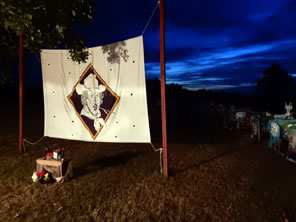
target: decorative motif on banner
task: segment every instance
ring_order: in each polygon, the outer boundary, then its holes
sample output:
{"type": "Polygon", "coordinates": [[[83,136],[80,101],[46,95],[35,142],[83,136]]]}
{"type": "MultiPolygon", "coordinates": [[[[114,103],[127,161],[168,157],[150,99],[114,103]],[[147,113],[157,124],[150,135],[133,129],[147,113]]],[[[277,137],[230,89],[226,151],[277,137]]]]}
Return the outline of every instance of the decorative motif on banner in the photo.
{"type": "Polygon", "coordinates": [[[77,115],[94,140],[95,140],[98,135],[106,123],[119,101],[120,97],[111,89],[97,72],[90,63],[81,76],[79,80],[73,88],[71,93],[67,97],[73,106],[77,115]]]}

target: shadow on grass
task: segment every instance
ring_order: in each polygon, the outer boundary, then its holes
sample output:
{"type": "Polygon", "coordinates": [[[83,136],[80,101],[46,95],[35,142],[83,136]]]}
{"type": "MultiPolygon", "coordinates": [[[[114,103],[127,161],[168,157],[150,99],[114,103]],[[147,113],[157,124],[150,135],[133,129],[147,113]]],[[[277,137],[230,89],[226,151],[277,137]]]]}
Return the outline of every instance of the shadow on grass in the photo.
{"type": "MultiPolygon", "coordinates": [[[[167,128],[167,139],[168,143],[173,144],[180,144],[178,143],[187,144],[194,144],[198,143],[211,144],[218,144],[227,142],[229,139],[233,137],[233,132],[231,132],[225,129],[221,128],[209,128],[203,127],[205,128],[195,127],[183,127],[185,128],[179,127],[181,128],[167,128]]],[[[151,128],[151,138],[154,144],[155,143],[160,143],[161,145],[162,139],[162,131],[159,129],[151,128]]]]}
{"type": "Polygon", "coordinates": [[[135,158],[145,152],[143,151],[141,152],[126,152],[120,153],[114,156],[108,157],[99,158],[87,163],[82,166],[78,167],[74,167],[73,172],[74,170],[74,177],[77,178],[81,177],[88,174],[95,172],[99,170],[105,169],[110,167],[114,167],[118,166],[123,165],[135,158]]]}
{"type": "Polygon", "coordinates": [[[232,149],[224,152],[220,153],[219,154],[209,158],[201,161],[195,164],[191,165],[188,166],[182,169],[169,169],[169,175],[172,176],[177,176],[175,175],[183,173],[191,169],[198,168],[203,165],[209,163],[218,159],[225,156],[232,155],[234,153],[238,152],[238,150],[232,149]]]}

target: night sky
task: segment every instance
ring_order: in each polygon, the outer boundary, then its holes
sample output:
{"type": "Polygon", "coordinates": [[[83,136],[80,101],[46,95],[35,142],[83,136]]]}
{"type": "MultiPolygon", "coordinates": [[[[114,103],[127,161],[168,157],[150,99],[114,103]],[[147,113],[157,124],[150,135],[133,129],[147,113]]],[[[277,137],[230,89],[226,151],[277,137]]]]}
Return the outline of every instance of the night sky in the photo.
{"type": "MultiPolygon", "coordinates": [[[[197,90],[203,88],[211,90],[221,90],[247,92],[251,92],[258,78],[262,78],[264,69],[268,68],[273,63],[277,63],[290,74],[296,76],[296,0],[290,0],[210,0],[206,1],[194,0],[181,1],[173,0],[167,0],[165,4],[166,43],[166,74],[167,84],[176,83],[188,89],[197,90]]],[[[85,37],[88,47],[92,47],[112,43],[141,35],[157,3],[156,0],[128,0],[124,1],[96,1],[96,14],[91,24],[80,28],[85,37]]],[[[147,79],[160,78],[159,63],[159,9],[158,7],[143,35],[144,41],[145,63],[147,79]]],[[[34,78],[38,82],[41,78],[34,78]]]]}

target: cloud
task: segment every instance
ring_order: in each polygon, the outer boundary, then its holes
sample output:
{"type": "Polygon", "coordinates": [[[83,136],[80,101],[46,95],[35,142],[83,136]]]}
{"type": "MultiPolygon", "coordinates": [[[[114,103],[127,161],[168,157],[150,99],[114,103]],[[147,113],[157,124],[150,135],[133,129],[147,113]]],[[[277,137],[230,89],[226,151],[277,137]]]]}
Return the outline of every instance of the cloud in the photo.
{"type": "MultiPolygon", "coordinates": [[[[202,88],[219,90],[229,88],[234,88],[251,87],[255,85],[258,79],[262,77],[263,70],[275,62],[282,64],[287,64],[287,61],[293,62],[296,58],[295,52],[292,46],[296,46],[296,40],[285,40],[272,42],[264,44],[257,44],[240,47],[227,47],[217,50],[203,52],[199,52],[198,57],[190,56],[184,57],[180,56],[179,61],[170,61],[166,63],[167,69],[167,83],[177,83],[189,89],[198,89],[202,88]]],[[[155,70],[155,73],[159,73],[159,70],[155,70]]],[[[188,55],[190,53],[184,53],[188,55]]]]}
{"type": "MultiPolygon", "coordinates": [[[[296,2],[292,0],[250,0],[246,1],[228,0],[223,1],[219,0],[201,1],[189,0],[185,2],[171,0],[169,4],[166,4],[165,13],[166,76],[168,83],[176,83],[188,88],[196,88],[207,87],[212,89],[241,88],[251,87],[262,76],[262,72],[273,63],[278,63],[290,73],[296,73],[296,23],[291,21],[296,21],[296,2]]],[[[93,23],[89,26],[86,37],[92,46],[110,43],[140,35],[147,24],[147,28],[143,36],[144,43],[146,78],[160,78],[159,53],[159,10],[157,9],[149,24],[147,22],[158,0],[141,2],[134,0],[117,2],[115,6],[110,2],[97,3],[97,14],[93,23]]]]}
{"type": "Polygon", "coordinates": [[[252,92],[252,91],[255,86],[255,84],[249,83],[243,83],[245,84],[235,85],[220,84],[215,85],[215,84],[202,85],[196,86],[197,85],[192,85],[184,86],[185,89],[192,90],[194,91],[202,89],[218,91],[234,91],[232,92],[238,91],[242,91],[241,87],[242,88],[250,88],[246,90],[243,90],[247,92],[252,92]]]}
{"type": "MultiPolygon", "coordinates": [[[[246,1],[230,0],[218,0],[204,1],[188,0],[184,2],[172,0],[165,6],[166,79],[169,84],[173,82],[192,89],[204,88],[213,89],[235,89],[252,87],[258,79],[262,77],[262,72],[273,63],[278,63],[287,71],[295,76],[296,70],[296,0],[250,0],[246,1]]],[[[159,8],[151,18],[153,10],[157,4],[157,0],[147,1],[129,0],[127,1],[117,1],[115,5],[113,1],[96,1],[95,15],[91,24],[78,28],[85,38],[88,47],[97,46],[116,42],[141,35],[146,27],[143,37],[144,45],[146,78],[160,78],[159,27],[159,8]]]]}

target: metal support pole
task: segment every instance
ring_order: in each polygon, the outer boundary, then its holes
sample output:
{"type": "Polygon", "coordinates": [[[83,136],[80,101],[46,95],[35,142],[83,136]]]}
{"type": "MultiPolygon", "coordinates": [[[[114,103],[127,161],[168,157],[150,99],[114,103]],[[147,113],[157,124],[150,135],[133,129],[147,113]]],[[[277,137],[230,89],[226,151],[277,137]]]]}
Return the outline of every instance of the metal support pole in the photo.
{"type": "Polygon", "coordinates": [[[168,167],[167,148],[167,137],[166,116],[166,101],[165,86],[166,82],[165,75],[165,32],[164,11],[165,13],[164,6],[164,0],[160,0],[160,56],[161,86],[161,105],[162,125],[162,137],[163,157],[163,173],[165,177],[168,177],[168,167]]]}
{"type": "Polygon", "coordinates": [[[19,153],[22,153],[23,151],[23,36],[24,35],[20,34],[19,39],[19,141],[19,145],[18,147],[19,153]]]}

